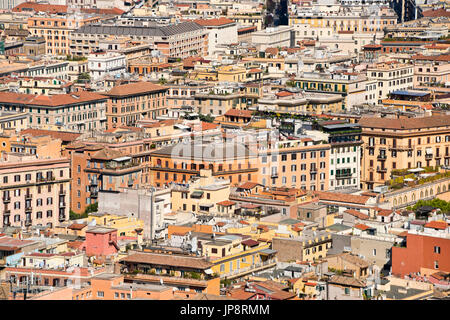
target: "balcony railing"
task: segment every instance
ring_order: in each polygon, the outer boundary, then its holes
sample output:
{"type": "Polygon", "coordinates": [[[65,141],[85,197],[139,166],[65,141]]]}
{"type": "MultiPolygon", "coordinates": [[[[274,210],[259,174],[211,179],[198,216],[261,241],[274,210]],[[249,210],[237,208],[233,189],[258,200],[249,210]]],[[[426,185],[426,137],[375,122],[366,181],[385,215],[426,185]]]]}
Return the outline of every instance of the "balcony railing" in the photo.
{"type": "Polygon", "coordinates": [[[11,211],[10,209],[5,209],[4,211],[4,215],[10,215],[11,211]]]}
{"type": "Polygon", "coordinates": [[[252,266],[244,268],[241,268],[228,273],[221,274],[221,278],[233,278],[248,273],[265,269],[270,267],[276,265],[276,259],[270,259],[261,263],[253,264],[252,266]]]}
{"type": "Polygon", "coordinates": [[[380,160],[386,160],[387,159],[387,155],[385,154],[381,154],[377,156],[377,159],[380,160]]]}
{"type": "Polygon", "coordinates": [[[387,168],[379,167],[377,167],[377,172],[387,172],[387,168]]]}
{"type": "Polygon", "coordinates": [[[25,194],[25,199],[27,200],[31,200],[32,198],[32,194],[25,194]]]}
{"type": "Polygon", "coordinates": [[[66,206],[65,202],[60,202],[59,205],[60,209],[61,208],[67,207],[66,206]]]}
{"type": "Polygon", "coordinates": [[[32,211],[32,207],[30,206],[26,207],[25,208],[25,212],[28,212],[32,211]]]}
{"type": "Polygon", "coordinates": [[[31,219],[27,219],[26,221],[25,219],[25,226],[29,226],[32,225],[32,220],[31,219]]]}
{"type": "Polygon", "coordinates": [[[352,177],[352,173],[344,173],[342,174],[336,174],[336,179],[341,179],[350,178],[352,177]]]}
{"type": "Polygon", "coordinates": [[[433,157],[433,155],[431,154],[425,154],[425,159],[432,159],[433,157]]]}
{"type": "Polygon", "coordinates": [[[9,197],[4,197],[2,198],[4,203],[9,203],[11,200],[11,198],[9,197]]]}
{"type": "Polygon", "coordinates": [[[65,221],[65,215],[59,215],[59,219],[60,223],[61,221],[65,221]]]}

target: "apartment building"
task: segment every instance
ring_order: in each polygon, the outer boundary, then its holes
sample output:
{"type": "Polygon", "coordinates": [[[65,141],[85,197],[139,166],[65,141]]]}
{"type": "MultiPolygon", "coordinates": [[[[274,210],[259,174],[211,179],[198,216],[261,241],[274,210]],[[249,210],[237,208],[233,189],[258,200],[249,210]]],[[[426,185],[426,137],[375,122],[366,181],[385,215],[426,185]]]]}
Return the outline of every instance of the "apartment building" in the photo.
{"type": "Polygon", "coordinates": [[[89,54],[88,59],[88,64],[89,72],[93,81],[98,80],[106,76],[114,77],[114,76],[123,74],[127,70],[126,65],[126,59],[125,55],[114,52],[98,51],[89,54]]]}
{"type": "Polygon", "coordinates": [[[411,89],[413,86],[414,67],[413,65],[401,63],[393,61],[378,63],[371,67],[367,67],[367,77],[371,80],[377,80],[377,91],[378,104],[381,104],[383,99],[387,98],[392,91],[411,89]]]}
{"type": "Polygon", "coordinates": [[[448,234],[429,234],[410,230],[406,236],[406,242],[401,246],[392,248],[392,271],[393,275],[403,277],[412,273],[420,273],[421,276],[426,276],[441,271],[447,273],[450,271],[450,266],[448,257],[446,254],[450,247],[450,239],[448,234]]]}
{"type": "Polygon", "coordinates": [[[233,87],[220,85],[213,88],[208,93],[197,93],[194,97],[194,107],[198,113],[205,114],[210,114],[214,116],[219,116],[224,115],[231,109],[245,110],[258,104],[258,100],[262,95],[262,84],[246,84],[238,87],[233,87]]]}
{"type": "Polygon", "coordinates": [[[361,146],[363,143],[361,137],[361,128],[359,124],[346,123],[341,121],[324,121],[320,123],[321,128],[328,136],[327,142],[331,145],[330,154],[330,162],[329,166],[330,170],[330,174],[329,181],[330,181],[329,190],[355,189],[359,189],[360,185],[361,155],[361,146]]]}
{"type": "Polygon", "coordinates": [[[270,249],[270,244],[264,242],[260,242],[243,236],[233,235],[224,235],[215,238],[211,241],[202,244],[203,253],[208,257],[213,264],[211,269],[223,279],[236,279],[255,272],[270,268],[276,265],[275,251],[270,249]]]}
{"type": "Polygon", "coordinates": [[[450,165],[450,132],[448,127],[450,116],[446,115],[436,115],[429,117],[407,118],[392,118],[362,117],[359,122],[362,129],[363,153],[361,168],[361,180],[363,188],[372,190],[374,186],[383,185],[386,180],[390,179],[393,169],[409,169],[433,166],[450,165]]]}
{"type": "Polygon", "coordinates": [[[69,194],[70,182],[70,161],[66,159],[38,159],[32,155],[24,155],[8,154],[6,162],[4,159],[0,164],[0,172],[2,184],[2,194],[1,215],[2,226],[25,227],[38,226],[55,226],[69,220],[69,206],[70,198],[69,194]]]}
{"type": "Polygon", "coordinates": [[[191,56],[206,56],[208,51],[208,31],[194,22],[184,22],[176,25],[164,26],[140,26],[109,25],[91,24],[82,26],[70,33],[70,51],[73,55],[84,56],[100,48],[99,44],[100,40],[109,36],[127,36],[133,40],[138,41],[144,41],[154,45],[154,47],[167,57],[184,58],[191,56]]]}
{"type": "Polygon", "coordinates": [[[193,21],[208,30],[208,55],[212,55],[217,49],[218,45],[238,43],[238,39],[237,26],[236,22],[228,18],[220,17],[221,18],[205,19],[198,19],[193,21]]]}
{"type": "Polygon", "coordinates": [[[251,33],[251,42],[258,50],[263,51],[268,48],[279,47],[291,47],[294,42],[294,28],[290,26],[279,26],[273,27],[251,33]]]}
{"type": "Polygon", "coordinates": [[[300,188],[306,190],[328,190],[330,183],[330,169],[329,165],[330,161],[330,152],[331,148],[330,144],[319,141],[314,142],[310,137],[297,140],[276,141],[268,147],[261,146],[258,150],[258,161],[259,173],[256,180],[247,179],[250,181],[254,181],[266,186],[300,188]]]}
{"type": "Polygon", "coordinates": [[[115,86],[109,91],[105,95],[109,97],[107,107],[106,115],[108,128],[113,128],[125,125],[133,125],[138,121],[144,119],[155,119],[159,116],[167,114],[166,98],[167,92],[167,88],[163,86],[158,85],[148,82],[139,82],[115,86]]]}
{"type": "Polygon", "coordinates": [[[345,98],[344,102],[343,109],[350,109],[355,105],[365,101],[366,90],[365,92],[366,86],[370,80],[364,75],[357,73],[340,72],[328,73],[305,73],[300,74],[293,80],[295,85],[295,86],[308,92],[329,93],[340,94],[345,98]]]}
{"type": "Polygon", "coordinates": [[[159,187],[168,184],[172,182],[185,183],[193,176],[199,175],[201,169],[208,169],[212,170],[212,175],[218,179],[222,178],[230,181],[231,185],[236,185],[246,181],[252,181],[256,176],[259,170],[256,166],[251,164],[256,163],[256,154],[242,144],[234,143],[210,143],[200,140],[196,142],[179,143],[175,145],[162,148],[150,153],[151,163],[150,171],[151,177],[150,182],[159,187]]]}
{"type": "Polygon", "coordinates": [[[29,116],[28,122],[30,126],[36,127],[52,125],[60,126],[72,131],[83,132],[96,129],[101,130],[106,128],[106,105],[107,97],[94,92],[83,91],[80,91],[68,94],[62,94],[50,96],[40,95],[23,94],[10,92],[0,92],[0,110],[5,111],[15,111],[28,112],[29,116]]]}
{"type": "MultiPolygon", "coordinates": [[[[319,114],[331,112],[332,113],[337,113],[341,111],[344,103],[344,97],[339,94],[324,94],[312,92],[303,93],[287,91],[284,90],[279,92],[271,94],[267,94],[258,100],[258,104],[256,108],[259,111],[264,111],[289,114],[319,114]]],[[[252,106],[248,108],[252,111],[252,106]]]]}
{"type": "Polygon", "coordinates": [[[167,107],[170,109],[175,108],[190,107],[194,107],[196,103],[195,96],[202,93],[204,94],[209,92],[215,87],[212,85],[192,83],[185,84],[187,85],[179,84],[168,84],[164,85],[168,88],[166,99],[167,99],[167,107]]]}
{"type": "Polygon", "coordinates": [[[31,36],[44,37],[46,42],[46,46],[45,53],[52,55],[66,55],[71,54],[69,46],[70,46],[69,34],[85,24],[95,23],[100,21],[100,17],[96,15],[77,13],[79,14],[51,14],[37,15],[33,16],[28,19],[28,29],[31,36]]]}
{"type": "Polygon", "coordinates": [[[97,202],[99,190],[115,191],[122,187],[132,187],[136,186],[140,183],[142,169],[140,165],[132,162],[130,157],[118,150],[114,150],[100,145],[86,145],[83,143],[76,143],[68,145],[64,151],[64,155],[71,160],[71,171],[72,175],[71,188],[71,209],[77,213],[82,213],[86,208],[89,205],[97,202]]]}
{"type": "Polygon", "coordinates": [[[387,7],[377,7],[373,10],[367,6],[355,6],[350,10],[338,4],[335,6],[320,5],[319,10],[313,10],[311,6],[307,6],[303,7],[298,5],[291,11],[289,18],[289,25],[292,26],[298,24],[308,24],[316,28],[332,28],[333,32],[346,31],[351,31],[363,33],[371,33],[383,31],[384,27],[396,25],[397,21],[397,16],[393,10],[387,7]]]}
{"type": "Polygon", "coordinates": [[[211,214],[215,215],[219,213],[221,208],[218,203],[229,198],[230,192],[230,181],[223,179],[217,179],[212,176],[212,170],[201,169],[199,177],[195,176],[190,178],[186,185],[176,184],[172,185],[172,193],[171,197],[172,203],[172,210],[176,211],[191,212],[198,214],[211,214]]]}
{"type": "Polygon", "coordinates": [[[450,79],[450,55],[445,54],[439,55],[432,55],[428,56],[419,54],[411,57],[411,59],[414,63],[414,86],[417,86],[425,84],[446,84],[450,79]]]}

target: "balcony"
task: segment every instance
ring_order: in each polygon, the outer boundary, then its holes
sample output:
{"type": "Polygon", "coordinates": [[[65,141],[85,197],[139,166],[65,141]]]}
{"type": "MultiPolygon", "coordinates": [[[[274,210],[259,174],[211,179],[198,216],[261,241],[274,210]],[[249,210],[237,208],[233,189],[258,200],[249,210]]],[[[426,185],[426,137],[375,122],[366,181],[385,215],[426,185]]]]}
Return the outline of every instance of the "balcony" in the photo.
{"type": "Polygon", "coordinates": [[[310,173],[317,173],[317,168],[315,167],[311,168],[310,169],[310,173]]]}
{"type": "Polygon", "coordinates": [[[2,198],[4,203],[10,203],[11,199],[10,197],[4,197],[2,198]]]}
{"type": "Polygon", "coordinates": [[[94,186],[98,186],[98,181],[96,180],[91,180],[90,183],[90,185],[94,186]]]}
{"type": "Polygon", "coordinates": [[[31,219],[27,219],[26,221],[25,219],[25,226],[31,226],[32,224],[32,220],[31,219]]]}
{"type": "Polygon", "coordinates": [[[65,202],[60,202],[59,205],[60,208],[65,208],[66,206],[65,202]]]}
{"type": "Polygon", "coordinates": [[[436,154],[435,157],[435,159],[439,159],[443,156],[440,154],[436,154]]]}
{"type": "Polygon", "coordinates": [[[254,264],[252,266],[245,268],[241,268],[228,273],[224,273],[219,277],[223,278],[232,279],[244,276],[245,275],[250,273],[259,271],[270,268],[274,266],[276,266],[276,259],[270,259],[268,260],[260,263],[254,264]]]}
{"type": "Polygon", "coordinates": [[[431,160],[433,158],[433,154],[425,154],[425,159],[427,160],[431,160]]]}
{"type": "Polygon", "coordinates": [[[387,159],[387,155],[385,154],[380,154],[377,156],[377,160],[385,161],[387,159]]]}
{"type": "Polygon", "coordinates": [[[336,179],[343,179],[350,178],[352,177],[352,173],[343,173],[341,174],[336,174],[336,179]]]}
{"type": "Polygon", "coordinates": [[[387,172],[387,168],[381,167],[378,166],[377,168],[377,172],[387,172]]]}
{"type": "Polygon", "coordinates": [[[61,222],[66,220],[65,217],[65,215],[59,215],[59,221],[61,222]]]}
{"type": "Polygon", "coordinates": [[[60,190],[59,193],[59,195],[66,195],[66,191],[64,190],[60,190]]]}
{"type": "Polygon", "coordinates": [[[32,207],[30,206],[26,207],[25,208],[25,212],[31,212],[32,211],[32,207]]]}
{"type": "Polygon", "coordinates": [[[32,194],[25,194],[25,200],[32,200],[32,194]]]}
{"type": "Polygon", "coordinates": [[[9,209],[5,209],[3,215],[5,216],[9,216],[11,212],[11,210],[9,209]]]}
{"type": "Polygon", "coordinates": [[[271,174],[271,178],[278,178],[278,172],[272,172],[271,174]]]}

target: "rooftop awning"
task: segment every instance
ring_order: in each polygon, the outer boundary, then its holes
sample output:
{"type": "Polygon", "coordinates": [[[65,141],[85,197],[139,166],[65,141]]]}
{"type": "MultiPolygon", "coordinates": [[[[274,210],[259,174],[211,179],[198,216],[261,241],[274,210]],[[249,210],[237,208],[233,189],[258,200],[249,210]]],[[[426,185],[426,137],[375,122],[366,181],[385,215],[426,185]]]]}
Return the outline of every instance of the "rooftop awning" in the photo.
{"type": "Polygon", "coordinates": [[[272,255],[276,253],[278,251],[276,250],[268,249],[264,249],[259,252],[261,256],[262,255],[272,255]]]}
{"type": "Polygon", "coordinates": [[[191,194],[191,198],[200,198],[202,197],[204,192],[202,191],[195,191],[191,194]]]}
{"type": "Polygon", "coordinates": [[[128,161],[126,160],[131,160],[132,158],[128,156],[123,156],[125,157],[121,157],[113,159],[113,161],[119,162],[128,161]]]}

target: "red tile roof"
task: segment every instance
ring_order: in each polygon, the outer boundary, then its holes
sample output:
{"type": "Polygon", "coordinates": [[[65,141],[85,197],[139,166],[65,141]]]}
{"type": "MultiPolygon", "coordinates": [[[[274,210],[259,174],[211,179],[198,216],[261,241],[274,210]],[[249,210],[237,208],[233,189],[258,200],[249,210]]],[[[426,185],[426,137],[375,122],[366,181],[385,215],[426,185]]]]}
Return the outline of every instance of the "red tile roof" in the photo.
{"type": "Polygon", "coordinates": [[[239,186],[238,187],[238,188],[243,189],[251,189],[261,184],[257,183],[248,181],[246,182],[245,182],[239,186]]]}
{"type": "Polygon", "coordinates": [[[395,212],[392,210],[383,209],[379,209],[378,211],[377,209],[377,215],[382,216],[389,216],[395,212]]]}
{"type": "Polygon", "coordinates": [[[81,230],[87,226],[87,224],[82,224],[75,223],[71,224],[68,228],[72,230],[81,230]]]}
{"type": "Polygon", "coordinates": [[[433,221],[426,223],[424,227],[426,228],[430,228],[444,230],[448,228],[448,224],[446,222],[442,221],[433,221]]]}
{"type": "Polygon", "coordinates": [[[235,202],[233,201],[227,200],[223,200],[225,201],[218,202],[217,205],[226,206],[224,207],[235,205],[235,202]]]}
{"type": "Polygon", "coordinates": [[[221,18],[205,19],[200,19],[194,20],[194,22],[202,26],[221,26],[230,24],[235,23],[235,21],[224,17],[219,17],[221,18]]]}
{"type": "Polygon", "coordinates": [[[293,96],[294,94],[294,93],[286,91],[282,91],[275,94],[278,97],[282,97],[293,96]]]}
{"type": "Polygon", "coordinates": [[[162,86],[154,84],[150,82],[135,82],[137,83],[132,83],[120,85],[113,87],[110,91],[105,94],[111,96],[124,96],[140,94],[151,92],[155,92],[167,90],[167,87],[162,86]]]}
{"type": "Polygon", "coordinates": [[[346,203],[351,203],[364,205],[371,198],[367,196],[355,195],[345,194],[341,193],[333,192],[315,191],[314,194],[319,197],[319,200],[332,201],[346,203]]]}
{"type": "Polygon", "coordinates": [[[108,98],[106,96],[93,92],[83,91],[79,91],[68,94],[64,94],[54,95],[50,97],[49,96],[26,94],[10,92],[0,92],[0,102],[7,103],[25,105],[31,105],[51,107],[55,107],[69,105],[73,105],[85,102],[102,100],[106,100],[108,98]]]}
{"type": "Polygon", "coordinates": [[[450,17],[450,11],[448,11],[444,8],[439,8],[441,9],[434,9],[423,11],[422,13],[424,17],[450,17]]]}
{"type": "Polygon", "coordinates": [[[78,133],[59,131],[49,130],[37,129],[33,129],[30,128],[23,130],[19,133],[22,135],[26,135],[24,134],[35,136],[43,136],[47,135],[50,136],[54,139],[59,139],[64,142],[71,142],[76,140],[81,134],[82,133],[78,133]]]}
{"type": "Polygon", "coordinates": [[[349,214],[360,219],[365,220],[369,219],[369,216],[362,213],[356,210],[352,209],[348,209],[344,211],[344,212],[349,214]]]}
{"type": "Polygon", "coordinates": [[[254,247],[259,245],[259,242],[255,240],[251,239],[248,239],[243,241],[242,240],[241,244],[251,247],[254,247]]]}
{"type": "Polygon", "coordinates": [[[251,118],[252,116],[252,111],[248,110],[230,109],[223,115],[228,116],[230,116],[246,118],[251,118]]]}
{"type": "Polygon", "coordinates": [[[355,227],[356,228],[361,230],[364,231],[368,229],[370,229],[370,227],[366,225],[362,224],[356,224],[355,227]]]}
{"type": "Polygon", "coordinates": [[[361,118],[358,123],[364,128],[380,128],[389,129],[404,130],[424,128],[442,127],[446,127],[450,122],[450,115],[436,115],[434,116],[425,117],[409,118],[382,118],[366,116],[362,117],[361,118]]]}

